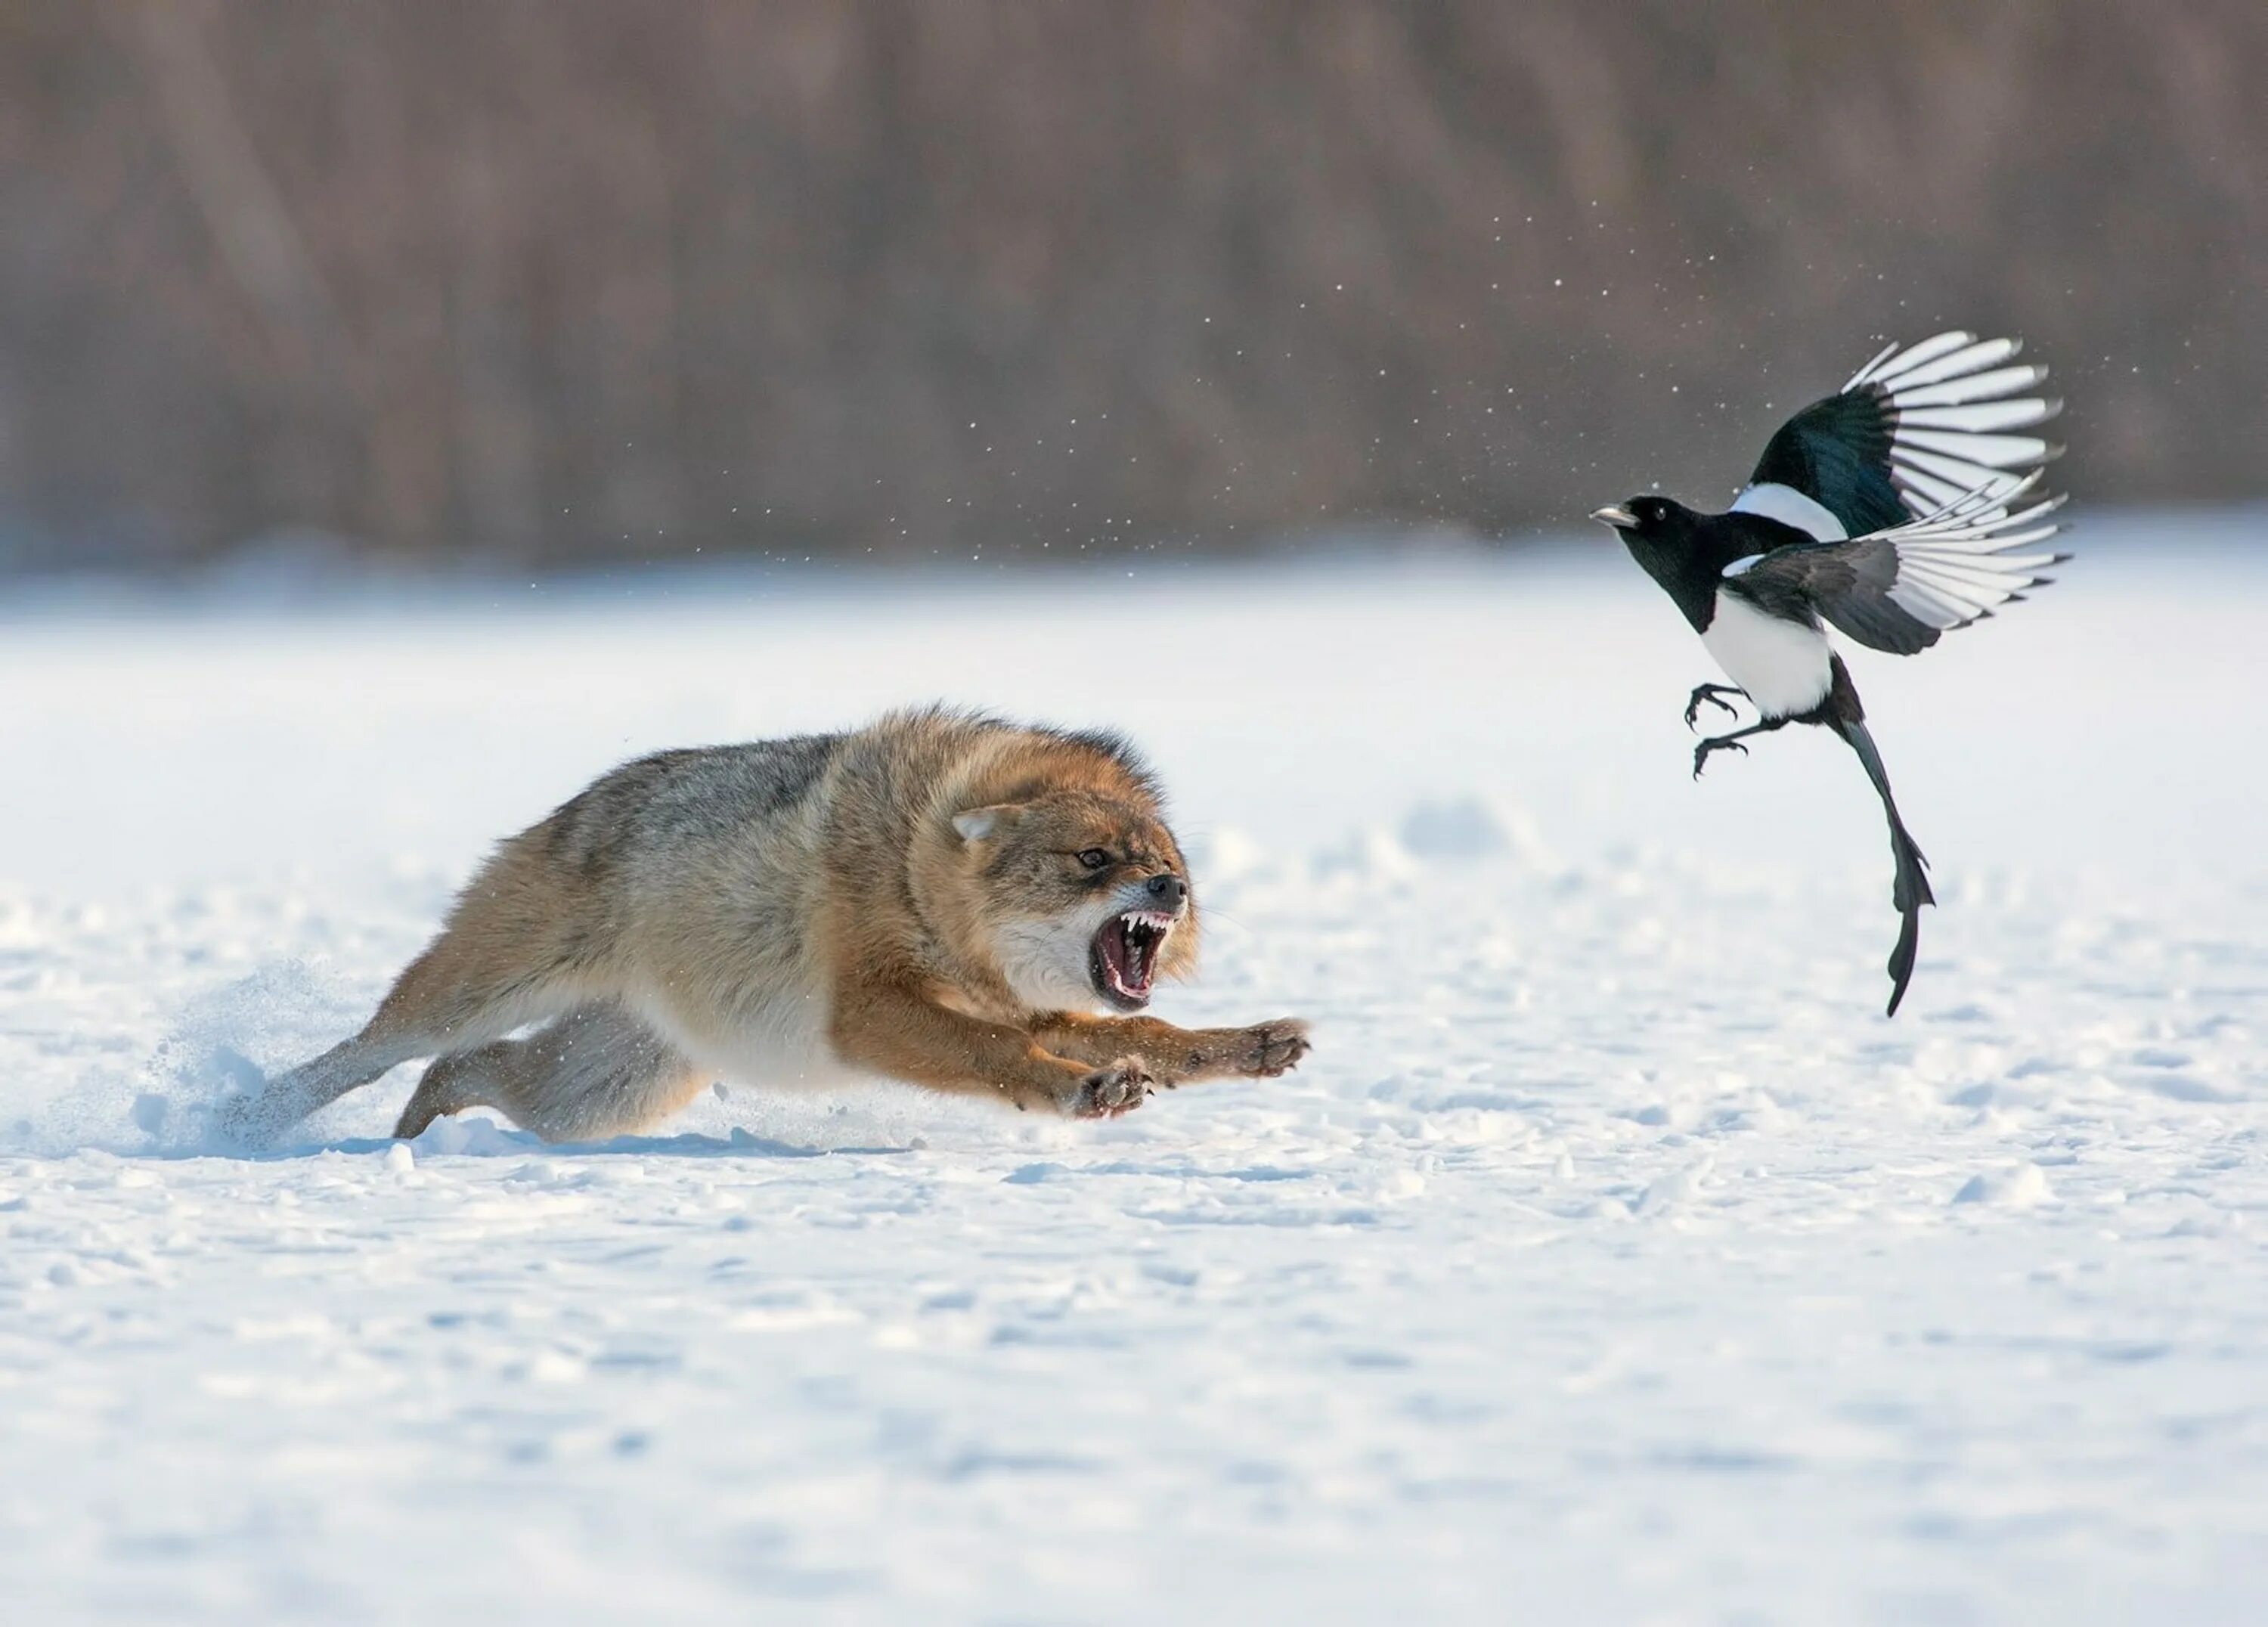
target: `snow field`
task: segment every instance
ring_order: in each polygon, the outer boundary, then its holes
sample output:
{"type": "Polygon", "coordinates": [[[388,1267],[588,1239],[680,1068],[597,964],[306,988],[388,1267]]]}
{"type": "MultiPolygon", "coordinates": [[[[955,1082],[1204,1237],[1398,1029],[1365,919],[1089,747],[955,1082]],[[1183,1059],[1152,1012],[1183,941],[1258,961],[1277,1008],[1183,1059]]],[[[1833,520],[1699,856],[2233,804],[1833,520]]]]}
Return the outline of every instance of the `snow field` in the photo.
{"type": "Polygon", "coordinates": [[[2268,569],[2218,569],[2207,525],[2083,531],[2066,582],[1917,661],[1853,664],[1939,890],[1906,1012],[1886,1023],[1889,858],[1864,781],[1830,740],[1779,736],[1690,784],[1678,708],[1707,666],[1683,625],[1617,556],[825,591],[740,584],[618,603],[591,587],[525,607],[467,592],[369,613],[54,607],[1,641],[0,829],[0,1588],[27,1620],[835,1619],[1378,1619],[1730,1621],[2253,1620],[2268,1600],[2267,943],[2256,707],[2268,569]],[[831,724],[939,694],[1133,732],[1159,758],[1197,858],[1211,965],[1157,1009],[1189,1022],[1309,1015],[1317,1050],[1286,1080],[1190,1087],[1105,1126],[1035,1123],[889,1086],[802,1099],[736,1085],[654,1137],[554,1149],[475,1117],[387,1143],[411,1070],[334,1108],[277,1156],[214,1156],[202,1115],[236,1069],[286,1064],[350,1028],[423,938],[480,849],[637,749],[831,724]]]}

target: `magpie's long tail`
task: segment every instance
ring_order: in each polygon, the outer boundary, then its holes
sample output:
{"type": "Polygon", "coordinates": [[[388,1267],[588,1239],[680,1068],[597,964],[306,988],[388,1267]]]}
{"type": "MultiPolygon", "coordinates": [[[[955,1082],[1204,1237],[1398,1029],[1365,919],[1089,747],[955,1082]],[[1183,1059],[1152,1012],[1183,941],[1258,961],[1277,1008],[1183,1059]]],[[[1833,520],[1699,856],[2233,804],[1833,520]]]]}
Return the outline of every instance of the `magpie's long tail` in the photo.
{"type": "Polygon", "coordinates": [[[1893,903],[1902,915],[1901,930],[1887,968],[1894,985],[1885,1014],[1894,1016],[1904,996],[1912,974],[1918,949],[1919,908],[1936,902],[1926,875],[1926,860],[1901,820],[1881,757],[1862,720],[1837,718],[1830,725],[1856,753],[1878,793],[1887,817],[1895,863],[1893,903]]]}

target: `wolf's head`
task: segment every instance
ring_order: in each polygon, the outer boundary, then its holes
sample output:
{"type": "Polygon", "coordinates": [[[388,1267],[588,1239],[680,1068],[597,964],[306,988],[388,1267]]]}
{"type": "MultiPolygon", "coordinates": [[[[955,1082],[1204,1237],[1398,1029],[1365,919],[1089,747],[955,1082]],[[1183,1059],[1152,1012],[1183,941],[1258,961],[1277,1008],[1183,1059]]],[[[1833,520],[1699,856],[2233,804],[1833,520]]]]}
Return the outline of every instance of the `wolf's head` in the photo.
{"type": "Polygon", "coordinates": [[[1016,997],[1039,1009],[1091,1007],[1098,1002],[1124,1012],[1145,1007],[1159,978],[1188,976],[1195,968],[1198,923],[1186,861],[1154,806],[1112,789],[1046,788],[1025,799],[966,808],[950,821],[958,843],[956,887],[968,928],[985,944],[1016,997]]]}

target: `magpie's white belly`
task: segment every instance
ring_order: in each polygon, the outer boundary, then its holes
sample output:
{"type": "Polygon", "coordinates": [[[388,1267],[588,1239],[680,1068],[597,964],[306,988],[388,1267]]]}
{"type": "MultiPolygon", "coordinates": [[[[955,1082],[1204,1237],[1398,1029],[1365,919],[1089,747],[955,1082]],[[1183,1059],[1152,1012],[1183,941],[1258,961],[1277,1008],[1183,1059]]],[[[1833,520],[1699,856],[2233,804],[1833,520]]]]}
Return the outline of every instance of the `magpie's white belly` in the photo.
{"type": "Polygon", "coordinates": [[[1830,647],[1823,630],[1769,615],[1737,595],[1719,591],[1711,625],[1700,637],[1719,667],[1749,696],[1764,717],[1782,717],[1810,710],[1826,696],[1831,683],[1830,647]]]}

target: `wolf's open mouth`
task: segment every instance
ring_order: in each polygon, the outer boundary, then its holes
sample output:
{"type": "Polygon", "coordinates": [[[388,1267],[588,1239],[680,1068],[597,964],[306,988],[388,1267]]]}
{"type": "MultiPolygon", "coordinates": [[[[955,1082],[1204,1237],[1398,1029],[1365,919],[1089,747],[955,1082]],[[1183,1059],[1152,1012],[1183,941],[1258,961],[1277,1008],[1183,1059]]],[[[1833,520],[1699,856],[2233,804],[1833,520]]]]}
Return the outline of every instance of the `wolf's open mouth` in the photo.
{"type": "Polygon", "coordinates": [[[1130,1010],[1145,1005],[1150,998],[1159,952],[1174,924],[1174,917],[1159,912],[1133,910],[1108,920],[1096,935],[1093,948],[1094,980],[1097,990],[1113,1004],[1130,1010]]]}

